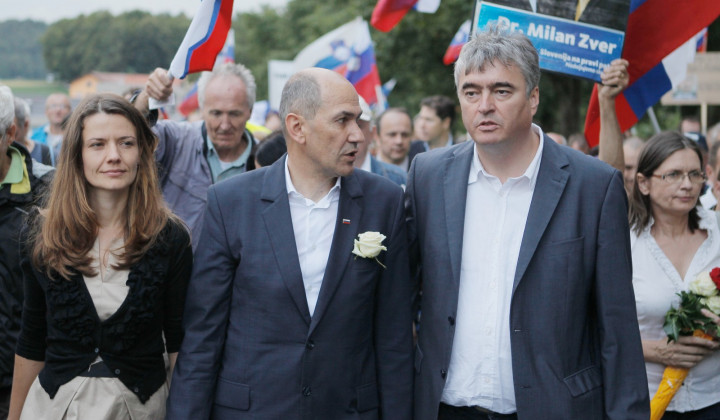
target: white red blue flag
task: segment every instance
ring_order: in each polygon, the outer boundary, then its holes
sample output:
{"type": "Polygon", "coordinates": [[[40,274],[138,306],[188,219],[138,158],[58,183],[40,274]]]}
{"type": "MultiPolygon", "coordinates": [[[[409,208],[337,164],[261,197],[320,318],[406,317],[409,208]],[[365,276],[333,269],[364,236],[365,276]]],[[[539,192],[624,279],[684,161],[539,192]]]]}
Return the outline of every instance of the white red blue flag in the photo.
{"type": "Polygon", "coordinates": [[[371,25],[380,31],[387,32],[391,30],[405,15],[409,10],[414,9],[420,12],[427,13],[435,13],[439,6],[441,0],[378,0],[371,17],[371,25]]]}
{"type": "MultiPolygon", "coordinates": [[[[177,109],[184,117],[186,117],[199,108],[198,89],[197,81],[185,96],[177,109]]],[[[234,62],[234,50],[235,42],[234,29],[229,29],[223,48],[217,56],[215,63],[215,66],[223,63],[234,62]]]]}
{"type": "Polygon", "coordinates": [[[324,35],[306,47],[296,56],[294,63],[297,70],[312,67],[319,67],[329,69],[340,73],[353,84],[358,94],[364,98],[371,107],[378,102],[377,92],[382,87],[376,64],[376,60],[367,22],[358,17],[354,20],[324,35]]]}
{"type": "Polygon", "coordinates": [[[218,55],[224,45],[231,26],[233,7],[233,0],[202,0],[199,7],[177,52],[170,66],[169,71],[172,76],[182,79],[188,74],[212,69],[218,55]]]}
{"type": "Polygon", "coordinates": [[[702,53],[707,52],[708,34],[708,28],[703,28],[700,32],[696,37],[697,40],[696,51],[702,53]]]}
{"type": "MultiPolygon", "coordinates": [[[[616,99],[616,111],[622,132],[628,130],[644,115],[647,109],[657,103],[663,95],[684,79],[688,62],[692,62],[697,43],[696,35],[716,19],[720,14],[720,1],[696,0],[631,0],[630,12],[622,57],[629,61],[629,85],[616,99]]],[[[591,147],[598,144],[600,127],[599,106],[597,100],[597,87],[594,87],[585,122],[585,135],[591,147]]]]}
{"type": "Polygon", "coordinates": [[[459,56],[462,47],[468,40],[471,28],[471,20],[466,20],[460,27],[454,37],[445,53],[443,58],[443,62],[445,65],[449,65],[455,62],[459,56]]]}

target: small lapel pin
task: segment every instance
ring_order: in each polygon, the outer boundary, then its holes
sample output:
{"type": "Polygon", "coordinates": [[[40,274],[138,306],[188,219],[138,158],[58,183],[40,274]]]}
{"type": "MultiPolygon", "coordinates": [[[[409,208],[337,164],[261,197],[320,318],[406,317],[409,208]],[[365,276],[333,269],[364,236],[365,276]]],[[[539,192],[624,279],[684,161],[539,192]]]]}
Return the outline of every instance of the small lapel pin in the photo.
{"type": "Polygon", "coordinates": [[[342,219],[342,223],[345,224],[349,225],[350,223],[350,219],[342,219]]]}

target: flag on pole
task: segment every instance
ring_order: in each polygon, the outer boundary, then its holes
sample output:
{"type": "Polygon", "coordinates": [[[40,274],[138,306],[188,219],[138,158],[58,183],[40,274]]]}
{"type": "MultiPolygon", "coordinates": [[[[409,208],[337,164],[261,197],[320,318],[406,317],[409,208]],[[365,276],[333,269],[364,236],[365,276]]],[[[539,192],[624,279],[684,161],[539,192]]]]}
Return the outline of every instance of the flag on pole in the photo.
{"type": "MultiPolygon", "coordinates": [[[[198,95],[198,86],[196,82],[191,89],[185,96],[177,109],[184,117],[186,117],[199,108],[198,95]]],[[[235,41],[234,30],[230,29],[227,35],[224,46],[218,55],[215,61],[215,66],[224,63],[230,62],[230,63],[234,62],[234,56],[235,58],[234,49],[235,41]]]]}
{"type": "Polygon", "coordinates": [[[466,20],[460,27],[447,49],[443,58],[443,62],[445,65],[449,65],[455,62],[459,56],[462,47],[468,40],[471,28],[471,20],[466,20]]]}
{"type": "MultiPolygon", "coordinates": [[[[616,111],[622,132],[628,130],[669,90],[684,79],[687,64],[693,60],[697,42],[696,35],[716,19],[720,14],[720,1],[690,0],[679,2],[675,0],[631,0],[630,12],[622,57],[629,61],[629,85],[616,99],[616,111]]],[[[591,148],[599,143],[600,122],[599,107],[597,99],[597,87],[594,87],[585,122],[585,135],[591,148]]]]}
{"type": "Polygon", "coordinates": [[[319,67],[329,69],[340,73],[354,85],[359,95],[363,97],[371,107],[378,102],[377,89],[381,84],[376,64],[376,60],[367,22],[359,17],[354,20],[322,36],[299,52],[294,61],[295,68],[299,70],[310,67],[319,67]]]}
{"type": "Polygon", "coordinates": [[[171,63],[169,70],[172,76],[182,79],[188,74],[212,69],[218,54],[222,49],[231,26],[233,7],[233,0],[202,0],[199,7],[177,52],[171,63]]]}
{"type": "Polygon", "coordinates": [[[409,10],[414,9],[420,12],[427,13],[435,13],[439,6],[441,0],[378,0],[371,17],[371,22],[372,26],[381,31],[386,32],[390,31],[405,15],[409,10]]]}
{"type": "Polygon", "coordinates": [[[696,37],[697,41],[697,44],[696,51],[702,53],[707,52],[708,34],[708,28],[706,27],[705,29],[704,27],[696,37]]]}

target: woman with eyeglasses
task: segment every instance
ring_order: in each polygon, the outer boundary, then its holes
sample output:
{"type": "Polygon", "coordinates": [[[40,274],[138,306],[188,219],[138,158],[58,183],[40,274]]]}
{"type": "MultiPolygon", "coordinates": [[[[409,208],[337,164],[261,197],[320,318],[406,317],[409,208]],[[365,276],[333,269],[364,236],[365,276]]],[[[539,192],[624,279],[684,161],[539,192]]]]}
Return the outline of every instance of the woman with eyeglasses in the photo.
{"type": "Polygon", "coordinates": [[[720,231],[715,213],[699,207],[698,199],[706,178],[703,172],[701,152],[696,143],[675,132],[662,132],[651,138],[645,146],[639,158],[636,181],[631,194],[629,216],[633,265],[633,284],[649,386],[650,396],[656,393],[666,365],[690,369],[687,379],[672,400],[663,419],[720,419],[720,347],[719,342],[696,337],[682,337],[676,342],[669,342],[663,328],[665,314],[671,306],[677,307],[679,302],[678,292],[687,290],[689,284],[698,274],[720,266],[720,231]]]}

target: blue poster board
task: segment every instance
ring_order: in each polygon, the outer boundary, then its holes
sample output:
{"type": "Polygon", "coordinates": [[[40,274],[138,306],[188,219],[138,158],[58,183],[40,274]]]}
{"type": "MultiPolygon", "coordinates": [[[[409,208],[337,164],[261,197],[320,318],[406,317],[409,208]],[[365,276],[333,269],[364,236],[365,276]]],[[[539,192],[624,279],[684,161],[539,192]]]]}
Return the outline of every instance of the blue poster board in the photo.
{"type": "Polygon", "coordinates": [[[555,17],[507,7],[489,2],[478,0],[476,4],[473,31],[481,31],[489,24],[495,24],[507,27],[511,30],[523,32],[532,42],[538,51],[540,65],[542,69],[588,79],[599,82],[601,74],[611,61],[621,56],[624,39],[624,32],[616,30],[555,17]]]}

